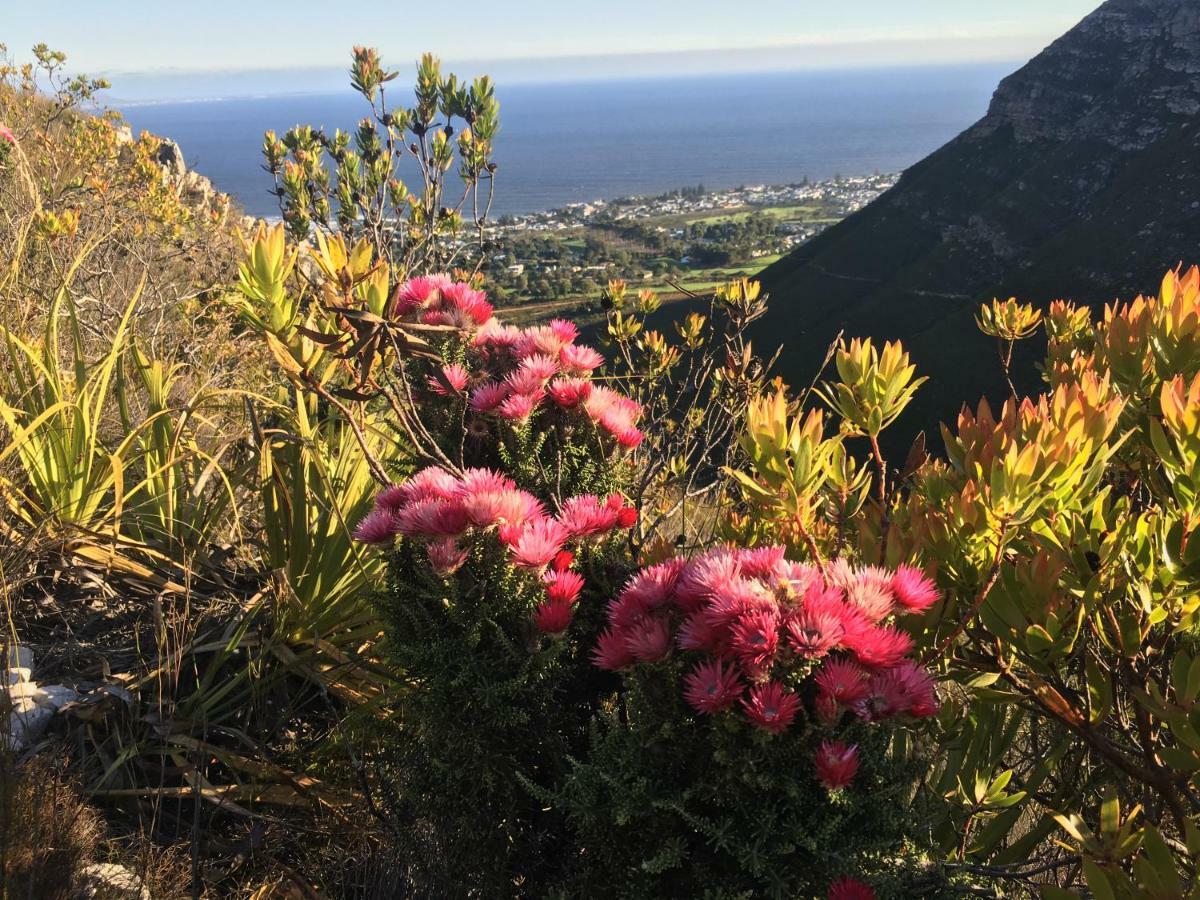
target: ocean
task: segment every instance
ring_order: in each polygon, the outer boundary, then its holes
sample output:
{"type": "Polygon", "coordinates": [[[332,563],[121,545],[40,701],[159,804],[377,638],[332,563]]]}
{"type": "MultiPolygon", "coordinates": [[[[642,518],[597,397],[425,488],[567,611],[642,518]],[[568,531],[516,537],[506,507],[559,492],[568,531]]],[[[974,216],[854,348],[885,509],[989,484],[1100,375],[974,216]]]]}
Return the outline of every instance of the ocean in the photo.
{"type": "MultiPolygon", "coordinates": [[[[579,202],[661,192],[701,184],[711,189],[901,171],[947,141],[983,114],[998,80],[1014,66],[991,63],[966,66],[781,73],[497,86],[502,123],[494,154],[498,165],[493,215],[535,212],[579,202]]],[[[262,133],[269,128],[281,134],[296,123],[348,130],[369,111],[364,100],[348,88],[342,93],[129,105],[121,109],[132,127],[175,139],[190,166],[210,178],[218,189],[232,194],[250,214],[277,215],[269,176],[261,167],[262,133]]]]}

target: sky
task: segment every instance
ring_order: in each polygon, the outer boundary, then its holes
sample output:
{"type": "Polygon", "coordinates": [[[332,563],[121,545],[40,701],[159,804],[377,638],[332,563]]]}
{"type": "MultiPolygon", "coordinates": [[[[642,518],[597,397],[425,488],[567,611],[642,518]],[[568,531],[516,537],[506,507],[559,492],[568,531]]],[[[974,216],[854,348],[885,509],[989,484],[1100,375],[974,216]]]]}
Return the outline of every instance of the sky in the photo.
{"type": "Polygon", "coordinates": [[[616,77],[673,72],[749,71],[1021,60],[1029,58],[1099,5],[1100,0],[731,0],[471,0],[377,4],[378,14],[346,0],[206,0],[202,4],[175,0],[54,0],[45,4],[0,0],[0,39],[19,62],[28,57],[28,48],[40,40],[67,53],[72,70],[106,74],[115,82],[114,91],[171,90],[171,73],[188,74],[193,85],[229,83],[230,73],[273,70],[280,88],[309,89],[343,68],[352,44],[376,45],[393,66],[407,66],[423,51],[515,81],[616,77]]]}

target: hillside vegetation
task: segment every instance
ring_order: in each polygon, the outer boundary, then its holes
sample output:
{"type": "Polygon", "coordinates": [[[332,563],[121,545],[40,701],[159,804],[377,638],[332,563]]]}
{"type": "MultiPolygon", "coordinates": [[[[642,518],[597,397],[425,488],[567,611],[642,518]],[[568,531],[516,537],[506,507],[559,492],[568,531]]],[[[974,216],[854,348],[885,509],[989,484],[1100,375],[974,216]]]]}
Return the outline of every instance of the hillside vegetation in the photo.
{"type": "Polygon", "coordinates": [[[901,424],[931,385],[902,344],[852,337],[804,361],[817,375],[808,391],[789,393],[747,339],[771,314],[759,283],[737,278],[697,297],[672,321],[655,292],[610,282],[595,342],[565,317],[515,326],[497,315],[483,279],[492,142],[501,114],[488,78],[465,84],[422,57],[409,107],[383,88],[398,77],[372,49],[355,47],[349,76],[368,113],[352,135],[299,127],[263,141],[284,221],[235,233],[225,201],[189,194],[151,136],[125,138],[111,118],[80,112],[96,83],[60,80],[61,56],[38,47],[34,67],[4,69],[1,133],[0,560],[6,663],[0,868],[5,894],[248,897],[883,897],[1200,898],[1200,269],[1169,271],[1156,294],[1106,308],[997,301],[971,310],[1008,395],[998,404],[975,400],[942,434],[943,457],[901,424]],[[1017,349],[1042,333],[1046,344],[1038,390],[1017,349]],[[400,162],[417,164],[419,185],[396,179],[400,162]]]}

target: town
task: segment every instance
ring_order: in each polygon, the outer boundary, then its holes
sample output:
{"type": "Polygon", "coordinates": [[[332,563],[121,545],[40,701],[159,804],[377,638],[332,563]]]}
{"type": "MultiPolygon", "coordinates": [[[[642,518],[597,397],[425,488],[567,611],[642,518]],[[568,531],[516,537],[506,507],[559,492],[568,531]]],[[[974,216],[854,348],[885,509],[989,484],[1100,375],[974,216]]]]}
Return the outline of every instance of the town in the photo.
{"type": "Polygon", "coordinates": [[[496,301],[510,305],[575,299],[584,307],[598,298],[607,282],[617,278],[666,294],[703,290],[725,279],[755,273],[798,245],[866,205],[897,182],[898,174],[875,174],[785,185],[760,185],[708,191],[701,185],[652,196],[576,203],[554,210],[500,218],[491,233],[499,250],[490,255],[485,269],[496,301]]]}

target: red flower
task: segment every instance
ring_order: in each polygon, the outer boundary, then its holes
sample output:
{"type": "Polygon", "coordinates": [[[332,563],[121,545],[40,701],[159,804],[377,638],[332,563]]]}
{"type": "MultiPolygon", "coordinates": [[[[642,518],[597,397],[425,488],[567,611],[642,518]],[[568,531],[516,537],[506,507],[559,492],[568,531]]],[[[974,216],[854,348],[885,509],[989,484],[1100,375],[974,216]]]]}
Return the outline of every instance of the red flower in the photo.
{"type": "Polygon", "coordinates": [[[731,648],[743,664],[756,670],[768,667],[774,657],[778,643],[778,618],[774,613],[765,611],[752,611],[741,614],[734,622],[731,629],[731,648]]]}
{"type": "Polygon", "coordinates": [[[822,694],[827,695],[842,705],[848,705],[865,699],[869,694],[869,676],[860,666],[851,660],[843,659],[829,659],[815,675],[815,681],[822,694]]]}
{"type": "Polygon", "coordinates": [[[913,649],[913,640],[909,635],[891,626],[881,627],[868,625],[864,627],[846,627],[844,622],[846,630],[843,644],[849,648],[860,662],[872,668],[887,668],[895,665],[913,649]]]}
{"type": "Polygon", "coordinates": [[[680,648],[686,650],[716,650],[725,632],[714,627],[702,613],[695,613],[687,618],[680,628],[677,637],[677,643],[680,648]]]}
{"type": "Polygon", "coordinates": [[[784,630],[789,644],[799,655],[813,659],[824,657],[842,639],[843,629],[839,618],[831,612],[818,608],[810,609],[806,606],[788,616],[784,624],[784,630]]]}
{"type": "Polygon", "coordinates": [[[625,630],[627,648],[632,656],[639,662],[655,662],[665,658],[671,651],[671,635],[668,622],[660,618],[647,616],[640,619],[625,630]]]}
{"type": "Polygon", "coordinates": [[[794,693],[788,691],[777,682],[770,681],[752,687],[748,696],[742,699],[742,705],[749,719],[758,727],[775,734],[781,733],[787,729],[793,721],[800,707],[800,701],[794,693]]]}
{"type": "Polygon", "coordinates": [[[563,547],[569,535],[565,528],[552,518],[543,518],[533,520],[525,526],[511,548],[513,564],[524,568],[539,569],[549,564],[563,547]]]}
{"type": "Polygon", "coordinates": [[[857,746],[826,740],[820,746],[815,754],[814,761],[817,777],[828,790],[837,790],[850,784],[859,767],[859,758],[857,746]]]}
{"type": "Polygon", "coordinates": [[[730,707],[743,691],[743,686],[738,676],[738,672],[735,666],[725,664],[720,661],[708,661],[698,665],[684,680],[684,696],[688,703],[700,713],[711,714],[730,707]]]}
{"type": "Polygon", "coordinates": [[[625,631],[609,628],[600,635],[590,657],[594,664],[599,668],[611,671],[615,671],[626,668],[634,663],[635,659],[628,646],[625,631]]]}
{"type": "Polygon", "coordinates": [[[740,555],[741,568],[746,576],[756,578],[766,578],[775,575],[785,561],[785,548],[780,545],[743,550],[740,555]]]}
{"type": "Polygon", "coordinates": [[[572,408],[585,401],[590,397],[592,389],[591,382],[578,378],[557,378],[550,383],[547,389],[550,396],[557,405],[564,408],[572,408]]]}
{"type": "Polygon", "coordinates": [[[636,524],[638,517],[638,512],[636,508],[632,507],[622,507],[617,512],[617,527],[624,529],[632,528],[636,524]]]}
{"type": "Polygon", "coordinates": [[[552,571],[546,577],[546,591],[548,600],[570,604],[577,601],[584,585],[584,578],[577,573],[568,570],[562,571],[552,571]]]}
{"type": "Polygon", "coordinates": [[[871,887],[852,878],[846,877],[830,885],[828,896],[828,900],[875,900],[875,892],[871,887]]]}
{"type": "Polygon", "coordinates": [[[574,554],[568,550],[563,550],[556,554],[551,563],[551,568],[557,572],[563,572],[569,569],[574,561],[574,554]]]}
{"type": "Polygon", "coordinates": [[[933,715],[939,709],[934,682],[926,670],[914,661],[905,659],[892,668],[872,674],[869,684],[870,695],[855,705],[855,712],[869,722],[904,714],[925,717],[933,715]]]}
{"type": "Polygon", "coordinates": [[[564,632],[569,626],[573,616],[573,608],[571,602],[550,599],[536,607],[534,615],[534,622],[537,628],[544,633],[551,634],[558,634],[564,632]]]}
{"type": "Polygon", "coordinates": [[[442,291],[454,284],[448,275],[434,275],[432,276],[419,276],[409,280],[399,287],[393,313],[397,316],[403,316],[419,308],[432,308],[440,304],[442,291]]]}
{"type": "Polygon", "coordinates": [[[891,587],[897,601],[907,611],[918,613],[927,609],[939,599],[938,591],[932,580],[915,567],[902,565],[896,571],[891,580],[891,587]]]}

